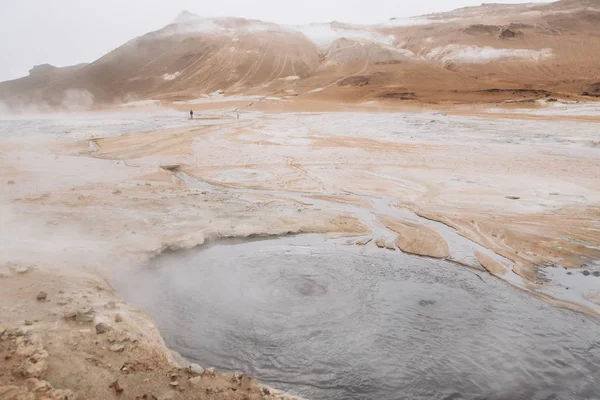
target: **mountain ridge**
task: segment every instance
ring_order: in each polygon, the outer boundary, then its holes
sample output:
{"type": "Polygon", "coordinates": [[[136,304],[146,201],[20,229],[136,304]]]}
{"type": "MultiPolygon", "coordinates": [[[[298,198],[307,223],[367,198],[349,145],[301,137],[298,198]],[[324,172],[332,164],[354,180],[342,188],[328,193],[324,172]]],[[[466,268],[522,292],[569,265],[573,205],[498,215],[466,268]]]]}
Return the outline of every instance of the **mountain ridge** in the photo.
{"type": "Polygon", "coordinates": [[[119,104],[140,100],[186,101],[219,91],[229,94],[271,94],[349,102],[360,102],[378,99],[432,103],[443,101],[470,102],[536,98],[541,93],[561,97],[594,97],[594,89],[600,81],[600,35],[595,28],[600,21],[600,0],[562,0],[554,3],[489,4],[405,19],[393,19],[377,25],[363,25],[334,22],[292,26],[236,17],[205,18],[184,10],[166,27],[135,38],[91,63],[46,74],[32,73],[26,77],[0,84],[0,100],[6,108],[18,111],[27,109],[28,105],[42,104],[49,110],[60,108],[68,91],[77,90],[88,93],[96,106],[119,104]]]}

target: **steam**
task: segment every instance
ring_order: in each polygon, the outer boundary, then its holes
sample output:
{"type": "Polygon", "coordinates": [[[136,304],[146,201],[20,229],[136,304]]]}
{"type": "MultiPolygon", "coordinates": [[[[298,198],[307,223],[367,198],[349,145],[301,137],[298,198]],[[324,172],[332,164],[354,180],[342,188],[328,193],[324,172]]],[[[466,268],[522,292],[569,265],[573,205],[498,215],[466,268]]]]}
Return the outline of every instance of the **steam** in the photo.
{"type": "Polygon", "coordinates": [[[7,96],[4,101],[0,101],[0,115],[21,114],[35,114],[55,112],[77,112],[90,110],[95,104],[94,96],[89,90],[73,88],[64,91],[54,100],[49,100],[39,91],[33,93],[28,96],[7,96]]]}

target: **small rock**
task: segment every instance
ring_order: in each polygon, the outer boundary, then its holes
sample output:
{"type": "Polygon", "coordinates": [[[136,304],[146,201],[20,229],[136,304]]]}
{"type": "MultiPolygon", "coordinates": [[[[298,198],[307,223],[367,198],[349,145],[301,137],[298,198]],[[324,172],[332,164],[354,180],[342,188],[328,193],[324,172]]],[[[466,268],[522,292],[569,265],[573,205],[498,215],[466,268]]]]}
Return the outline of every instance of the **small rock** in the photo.
{"type": "Polygon", "coordinates": [[[29,272],[30,270],[30,268],[28,267],[21,267],[16,270],[17,273],[21,274],[25,274],[29,272]]]}
{"type": "Polygon", "coordinates": [[[171,387],[177,387],[179,385],[178,381],[172,381],[169,383],[171,387]]]}
{"type": "Polygon", "coordinates": [[[197,376],[189,379],[189,383],[193,386],[200,386],[202,382],[202,378],[201,376],[197,376]]]}
{"type": "Polygon", "coordinates": [[[43,291],[40,291],[37,295],[36,297],[38,301],[45,301],[47,298],[47,293],[43,291]]]}
{"type": "Polygon", "coordinates": [[[204,367],[203,369],[200,365],[193,363],[188,366],[190,372],[197,375],[202,375],[204,372],[204,367]]]}
{"type": "Polygon", "coordinates": [[[120,385],[118,378],[117,380],[112,383],[109,387],[114,388],[115,392],[119,394],[123,392],[124,390],[120,385]]]}
{"type": "Polygon", "coordinates": [[[76,321],[79,322],[93,322],[95,317],[95,313],[93,309],[89,308],[83,308],[76,311],[76,321]]]}
{"type": "Polygon", "coordinates": [[[600,271],[595,271],[591,274],[596,277],[600,277],[600,271]]]}
{"type": "Polygon", "coordinates": [[[204,375],[211,376],[215,376],[215,368],[211,367],[204,370],[204,375]]]}
{"type": "Polygon", "coordinates": [[[513,196],[506,196],[506,199],[513,200],[519,200],[520,198],[521,197],[513,196]]]}
{"type": "Polygon", "coordinates": [[[567,275],[573,275],[573,272],[569,271],[568,273],[567,271],[567,275]]]}
{"type": "Polygon", "coordinates": [[[376,240],[376,246],[380,248],[385,248],[386,244],[386,239],[384,238],[380,238],[376,240]]]}
{"type": "Polygon", "coordinates": [[[110,301],[103,307],[106,309],[113,310],[117,308],[116,303],[114,301],[110,301]]]}
{"type": "Polygon", "coordinates": [[[114,319],[116,323],[121,323],[123,320],[122,316],[120,314],[116,314],[114,319]]]}
{"type": "Polygon", "coordinates": [[[8,182],[7,183],[11,185],[14,185],[15,183],[15,181],[13,180],[8,180],[8,182]]]}
{"type": "Polygon", "coordinates": [[[29,326],[33,325],[33,322],[29,320],[25,320],[24,323],[26,326],[29,326]]]}
{"type": "Polygon", "coordinates": [[[114,344],[108,349],[112,352],[123,352],[125,348],[125,346],[120,344],[114,344]]]}
{"type": "Polygon", "coordinates": [[[583,270],[585,271],[582,271],[582,274],[585,276],[589,276],[590,274],[591,273],[587,270],[583,270]]]}
{"type": "Polygon", "coordinates": [[[419,303],[419,305],[424,306],[434,305],[435,303],[435,301],[433,300],[420,300],[419,303]]]}
{"type": "Polygon", "coordinates": [[[110,326],[104,323],[98,323],[97,325],[96,323],[95,329],[97,334],[102,334],[107,332],[112,329],[110,326]]]}
{"type": "Polygon", "coordinates": [[[264,395],[270,395],[271,393],[270,389],[266,387],[262,387],[261,390],[264,395]]]}
{"type": "Polygon", "coordinates": [[[238,371],[233,374],[233,378],[237,380],[241,380],[244,376],[245,375],[241,372],[238,371]]]}

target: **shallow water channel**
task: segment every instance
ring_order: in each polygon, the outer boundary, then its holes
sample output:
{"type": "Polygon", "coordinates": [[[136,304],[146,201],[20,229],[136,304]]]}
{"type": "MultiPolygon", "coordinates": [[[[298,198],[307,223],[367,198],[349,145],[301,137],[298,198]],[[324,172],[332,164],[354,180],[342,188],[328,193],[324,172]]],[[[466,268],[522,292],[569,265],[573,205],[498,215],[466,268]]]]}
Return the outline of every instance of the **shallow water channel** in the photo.
{"type": "Polygon", "coordinates": [[[122,295],[148,312],[156,321],[168,345],[196,363],[228,371],[240,370],[259,377],[263,383],[312,399],[600,399],[600,322],[580,314],[555,308],[491,276],[446,262],[405,255],[401,253],[349,246],[317,236],[298,236],[288,238],[242,242],[224,242],[200,249],[165,254],[152,261],[147,267],[117,278],[115,284],[122,295]]]}

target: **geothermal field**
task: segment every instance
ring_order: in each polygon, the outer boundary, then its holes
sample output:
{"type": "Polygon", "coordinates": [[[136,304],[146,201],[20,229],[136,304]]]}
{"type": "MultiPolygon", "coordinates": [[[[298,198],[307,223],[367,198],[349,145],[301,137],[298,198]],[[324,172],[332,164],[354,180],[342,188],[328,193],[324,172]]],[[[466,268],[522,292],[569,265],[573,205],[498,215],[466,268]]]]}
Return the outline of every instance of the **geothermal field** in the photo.
{"type": "Polygon", "coordinates": [[[600,35],[600,2],[564,0],[549,4],[487,5],[369,26],[338,23],[289,26],[236,18],[205,19],[186,12],[164,28],[133,40],[92,63],[63,68],[36,66],[26,78],[0,83],[0,399],[76,399],[600,399],[600,102],[600,35]]]}

